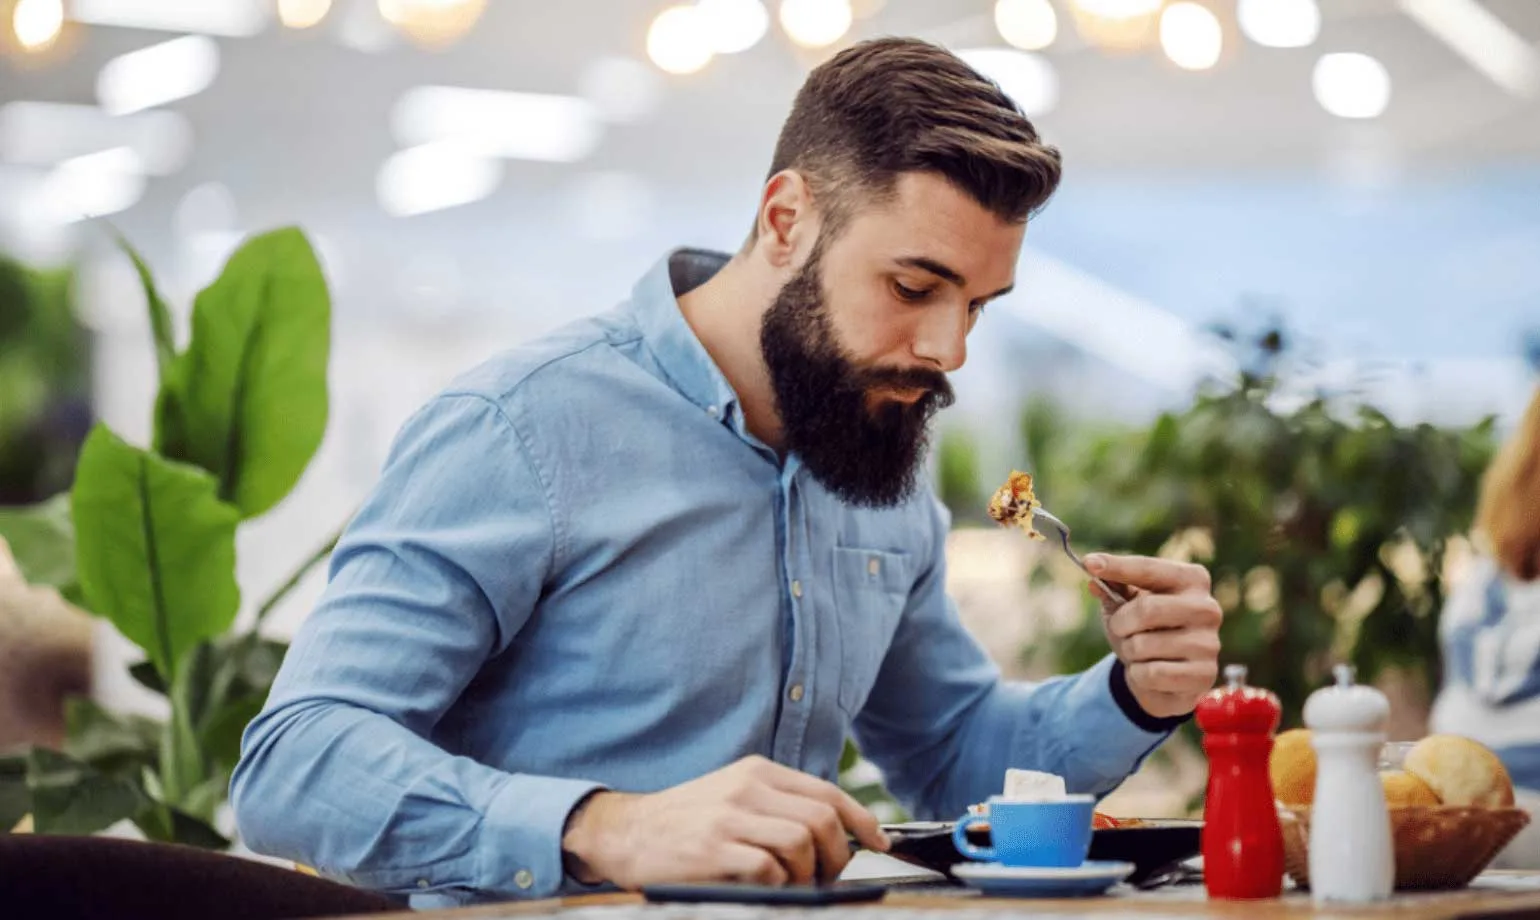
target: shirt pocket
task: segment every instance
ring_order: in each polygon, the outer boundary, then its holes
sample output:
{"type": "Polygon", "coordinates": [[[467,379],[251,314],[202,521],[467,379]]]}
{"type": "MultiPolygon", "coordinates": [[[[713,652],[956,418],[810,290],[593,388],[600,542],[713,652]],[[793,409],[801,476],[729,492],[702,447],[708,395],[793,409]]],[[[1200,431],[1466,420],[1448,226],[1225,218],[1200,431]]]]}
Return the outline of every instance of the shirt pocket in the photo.
{"type": "Polygon", "coordinates": [[[837,627],[840,641],[838,704],[853,719],[864,706],[904,611],[911,585],[911,558],[908,553],[849,547],[834,547],[833,580],[837,627]]]}

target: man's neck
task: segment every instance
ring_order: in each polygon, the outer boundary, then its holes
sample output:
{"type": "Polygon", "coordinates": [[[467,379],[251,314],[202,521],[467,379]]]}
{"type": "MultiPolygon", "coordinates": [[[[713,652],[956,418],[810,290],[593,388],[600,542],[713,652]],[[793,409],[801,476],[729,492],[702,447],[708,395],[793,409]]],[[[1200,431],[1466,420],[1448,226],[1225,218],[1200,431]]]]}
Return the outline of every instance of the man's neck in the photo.
{"type": "Polygon", "coordinates": [[[773,298],[772,280],[763,277],[743,253],[734,256],[707,282],[679,297],[680,308],[684,318],[737,395],[747,430],[773,450],[781,450],[782,427],[775,405],[773,388],[759,341],[760,323],[773,298]]]}

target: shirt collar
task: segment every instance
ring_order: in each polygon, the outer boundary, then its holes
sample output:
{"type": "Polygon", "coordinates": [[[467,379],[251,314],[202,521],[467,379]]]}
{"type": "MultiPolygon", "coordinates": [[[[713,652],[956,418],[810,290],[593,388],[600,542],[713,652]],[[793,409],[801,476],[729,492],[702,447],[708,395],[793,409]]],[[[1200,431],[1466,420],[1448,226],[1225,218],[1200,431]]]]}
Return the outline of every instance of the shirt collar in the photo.
{"type": "Polygon", "coordinates": [[[729,383],[685,319],[679,307],[678,297],[708,280],[727,263],[730,257],[724,253],[694,248],[676,248],[658,261],[636,284],[632,297],[643,338],[662,370],[681,394],[722,421],[736,413],[737,398],[729,383]]]}

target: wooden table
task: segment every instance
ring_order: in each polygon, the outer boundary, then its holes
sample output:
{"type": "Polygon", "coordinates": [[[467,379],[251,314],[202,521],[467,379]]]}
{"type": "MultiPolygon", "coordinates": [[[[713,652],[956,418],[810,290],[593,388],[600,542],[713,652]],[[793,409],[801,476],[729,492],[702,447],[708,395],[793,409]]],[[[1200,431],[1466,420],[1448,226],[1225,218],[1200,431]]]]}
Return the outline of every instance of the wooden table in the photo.
{"type": "Polygon", "coordinates": [[[762,917],[841,919],[856,911],[877,911],[880,916],[907,917],[933,916],[939,912],[957,913],[960,920],[992,920],[997,917],[1068,918],[1087,920],[1170,917],[1343,918],[1392,917],[1398,920],[1475,920],[1479,918],[1540,917],[1540,872],[1493,871],[1482,875],[1466,889],[1448,892],[1409,892],[1399,894],[1389,901],[1365,906],[1316,908],[1306,892],[1288,890],[1277,900],[1250,902],[1209,901],[1202,885],[1179,885],[1143,892],[1120,886],[1106,896],[1093,898],[1014,900],[982,897],[968,889],[928,890],[897,883],[880,902],[807,908],[727,905],[649,905],[637,894],[608,894],[481,906],[440,911],[421,911],[373,916],[374,920],[488,920],[558,915],[566,920],[692,920],[711,917],[757,920],[762,917]]]}

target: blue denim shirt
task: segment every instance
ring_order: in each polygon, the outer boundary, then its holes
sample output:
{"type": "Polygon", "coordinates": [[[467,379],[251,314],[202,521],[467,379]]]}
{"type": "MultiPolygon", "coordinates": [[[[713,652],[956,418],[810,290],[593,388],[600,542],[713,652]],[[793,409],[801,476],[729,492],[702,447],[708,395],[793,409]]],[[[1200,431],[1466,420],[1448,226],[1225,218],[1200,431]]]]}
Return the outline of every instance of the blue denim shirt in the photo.
{"type": "Polygon", "coordinates": [[[951,819],[998,791],[1011,766],[1061,773],[1072,791],[1109,792],[1169,734],[1170,725],[1144,723],[1110,657],[1085,673],[1030,685],[1008,682],[962,625],[944,590],[947,515],[928,490],[890,510],[857,509],[834,498],[791,456],[784,461],[747,431],[735,394],[681,315],[676,297],[717,271],[725,256],[683,249],[658,262],[621,306],[505,353],[463,376],[409,418],[392,446],[380,480],[335,550],[323,599],[299,629],[264,709],[248,728],[230,790],[239,831],[250,849],[314,866],[325,875],[404,896],[420,907],[550,895],[578,887],[563,872],[559,840],[570,809],[595,788],[659,791],[755,753],[832,781],[846,736],[853,736],[915,817],[951,819]]]}

